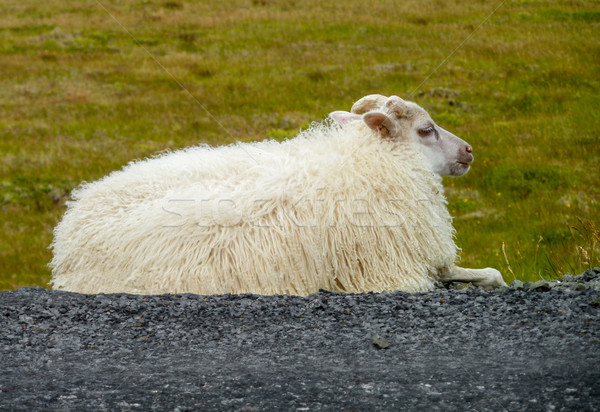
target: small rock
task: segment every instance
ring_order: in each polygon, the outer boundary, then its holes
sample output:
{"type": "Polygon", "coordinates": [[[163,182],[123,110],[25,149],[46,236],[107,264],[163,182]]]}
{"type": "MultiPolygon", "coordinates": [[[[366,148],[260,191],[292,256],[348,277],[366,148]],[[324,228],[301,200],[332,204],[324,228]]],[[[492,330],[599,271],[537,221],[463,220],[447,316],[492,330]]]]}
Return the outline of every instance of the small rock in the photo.
{"type": "Polygon", "coordinates": [[[440,281],[435,281],[434,286],[435,290],[438,291],[446,291],[447,289],[445,284],[440,281]]]}
{"type": "Polygon", "coordinates": [[[596,273],[589,269],[587,270],[581,274],[574,277],[574,281],[575,280],[579,282],[587,282],[592,280],[596,277],[596,273]]]}
{"type": "Polygon", "coordinates": [[[448,288],[451,290],[467,290],[477,288],[471,283],[467,283],[454,282],[450,283],[448,288]]]}
{"type": "Polygon", "coordinates": [[[522,281],[518,280],[515,279],[511,284],[510,287],[511,289],[515,289],[520,290],[524,289],[524,284],[522,281]]]}
{"type": "Polygon", "coordinates": [[[587,289],[587,286],[583,283],[575,283],[571,286],[571,290],[579,291],[583,291],[587,289]]]}
{"type": "Polygon", "coordinates": [[[541,280],[531,284],[530,289],[533,290],[544,291],[548,291],[552,288],[551,287],[548,281],[544,280],[541,280]]]}
{"type": "Polygon", "coordinates": [[[592,270],[596,273],[600,273],[600,267],[594,267],[592,270]]]}
{"type": "Polygon", "coordinates": [[[378,335],[377,335],[372,338],[372,342],[374,346],[375,346],[379,349],[385,349],[389,347],[390,346],[388,341],[384,338],[378,335]]]}
{"type": "Polygon", "coordinates": [[[549,287],[552,289],[557,288],[561,288],[563,285],[561,281],[557,280],[553,280],[549,282],[549,287]]]}
{"type": "Polygon", "coordinates": [[[312,309],[325,309],[325,307],[322,300],[319,298],[314,298],[316,299],[312,299],[307,305],[307,308],[312,309]]]}

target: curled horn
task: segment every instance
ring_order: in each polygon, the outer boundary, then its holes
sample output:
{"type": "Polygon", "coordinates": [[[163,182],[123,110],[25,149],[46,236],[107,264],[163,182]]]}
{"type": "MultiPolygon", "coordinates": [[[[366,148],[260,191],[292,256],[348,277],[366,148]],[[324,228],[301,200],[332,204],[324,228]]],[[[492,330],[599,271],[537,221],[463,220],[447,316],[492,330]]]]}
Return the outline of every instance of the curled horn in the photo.
{"type": "Polygon", "coordinates": [[[407,109],[407,105],[404,100],[397,96],[390,96],[385,103],[385,107],[391,112],[398,114],[400,116],[406,115],[407,109]]]}
{"type": "Polygon", "coordinates": [[[358,100],[352,107],[351,112],[357,114],[363,114],[371,110],[381,108],[385,103],[389,99],[385,96],[377,94],[373,94],[364,97],[358,100]]]}

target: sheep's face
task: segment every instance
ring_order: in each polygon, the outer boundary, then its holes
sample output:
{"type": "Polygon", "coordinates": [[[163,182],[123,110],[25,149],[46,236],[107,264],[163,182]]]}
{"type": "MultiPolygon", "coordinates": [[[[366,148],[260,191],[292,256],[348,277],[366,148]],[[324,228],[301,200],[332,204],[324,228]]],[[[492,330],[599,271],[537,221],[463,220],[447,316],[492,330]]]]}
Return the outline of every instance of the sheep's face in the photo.
{"type": "Polygon", "coordinates": [[[432,171],[442,176],[461,176],[468,172],[471,163],[474,159],[471,146],[463,140],[435,124],[427,112],[415,103],[407,102],[393,96],[388,101],[386,105],[389,109],[388,117],[393,125],[394,132],[390,131],[398,139],[409,139],[416,143],[429,163],[432,171]]]}
{"type": "Polygon", "coordinates": [[[436,125],[427,112],[415,103],[405,101],[396,96],[386,98],[380,95],[371,95],[359,100],[351,109],[356,113],[340,112],[333,112],[330,116],[342,124],[352,120],[362,119],[370,128],[385,138],[412,141],[418,146],[432,171],[440,175],[453,176],[460,176],[467,173],[473,160],[472,147],[464,141],[453,134],[436,125]]]}

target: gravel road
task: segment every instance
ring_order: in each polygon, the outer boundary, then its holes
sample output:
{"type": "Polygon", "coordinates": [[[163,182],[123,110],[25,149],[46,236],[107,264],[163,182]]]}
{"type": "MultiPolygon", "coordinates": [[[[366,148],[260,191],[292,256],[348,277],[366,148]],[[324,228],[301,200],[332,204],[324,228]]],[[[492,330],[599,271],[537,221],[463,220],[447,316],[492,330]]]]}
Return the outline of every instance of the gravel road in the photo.
{"type": "Polygon", "coordinates": [[[0,410],[172,410],[312,411],[469,410],[591,411],[600,409],[600,267],[575,277],[566,275],[562,282],[516,283],[497,292],[474,289],[442,289],[426,294],[391,293],[350,295],[323,292],[307,297],[240,295],[209,296],[187,295],[138,296],[121,294],[105,295],[86,295],[32,288],[0,293],[0,410]]]}

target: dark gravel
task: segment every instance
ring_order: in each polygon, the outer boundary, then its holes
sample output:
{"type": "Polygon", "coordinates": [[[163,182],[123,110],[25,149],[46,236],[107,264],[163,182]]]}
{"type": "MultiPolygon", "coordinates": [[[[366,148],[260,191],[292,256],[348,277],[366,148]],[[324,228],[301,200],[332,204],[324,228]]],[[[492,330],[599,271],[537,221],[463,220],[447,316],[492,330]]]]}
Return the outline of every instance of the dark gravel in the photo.
{"type": "Polygon", "coordinates": [[[0,410],[237,410],[252,411],[383,410],[490,410],[591,411],[600,409],[600,267],[577,276],[566,275],[562,282],[516,283],[498,292],[475,289],[443,289],[427,294],[394,293],[346,295],[323,292],[307,297],[241,295],[209,296],[187,295],[140,296],[123,294],[105,295],[86,295],[32,288],[0,293],[0,410]]]}

